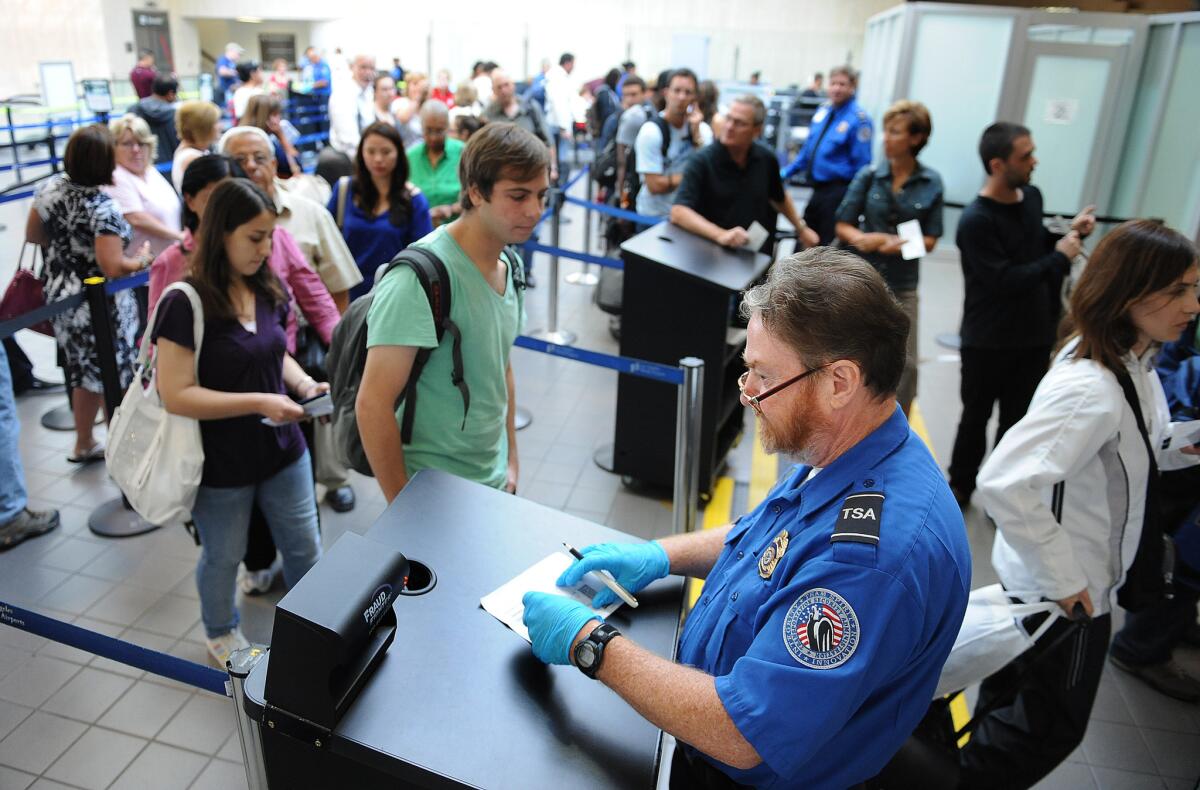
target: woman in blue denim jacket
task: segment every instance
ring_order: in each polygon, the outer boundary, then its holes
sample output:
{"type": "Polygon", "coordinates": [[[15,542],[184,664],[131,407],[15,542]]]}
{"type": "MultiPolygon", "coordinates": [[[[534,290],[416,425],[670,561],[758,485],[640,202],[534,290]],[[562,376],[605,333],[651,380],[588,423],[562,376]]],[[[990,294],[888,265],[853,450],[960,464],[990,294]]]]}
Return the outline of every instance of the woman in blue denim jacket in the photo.
{"type": "Polygon", "coordinates": [[[876,166],[866,165],[853,179],[836,214],[838,239],[859,253],[879,271],[902,305],[911,322],[906,365],[896,397],[907,416],[916,393],[917,377],[918,257],[906,259],[902,252],[903,243],[896,226],[913,219],[919,222],[926,252],[931,252],[942,233],[943,183],[937,172],[919,163],[916,157],[928,141],[933,127],[925,105],[902,99],[891,106],[883,117],[883,145],[885,161],[876,166]]]}

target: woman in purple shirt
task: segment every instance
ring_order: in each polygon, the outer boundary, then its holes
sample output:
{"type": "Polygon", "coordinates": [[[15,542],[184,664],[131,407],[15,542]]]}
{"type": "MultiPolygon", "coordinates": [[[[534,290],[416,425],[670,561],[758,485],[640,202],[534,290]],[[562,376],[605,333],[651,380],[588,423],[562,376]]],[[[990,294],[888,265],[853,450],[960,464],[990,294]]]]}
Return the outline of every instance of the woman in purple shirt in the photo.
{"type": "Polygon", "coordinates": [[[286,352],[288,303],[282,285],[267,264],[277,214],[271,200],[244,178],[225,181],[212,192],[196,242],[187,281],[199,292],[204,312],[204,335],[197,369],[195,363],[192,308],[185,295],[173,290],[162,298],[152,339],[157,345],[158,388],[167,411],[199,420],[205,458],[202,479],[192,514],[202,545],[196,576],[209,653],[221,666],[232,651],[248,645],[239,628],[235,599],[236,569],[245,552],[251,508],[257,503],[282,554],[286,583],[293,586],[320,556],[316,506],[308,452],[296,421],[303,417],[303,409],[285,393],[306,399],[327,391],[329,384],[314,382],[286,352]],[[264,425],[262,417],[284,424],[277,428],[264,425]]]}

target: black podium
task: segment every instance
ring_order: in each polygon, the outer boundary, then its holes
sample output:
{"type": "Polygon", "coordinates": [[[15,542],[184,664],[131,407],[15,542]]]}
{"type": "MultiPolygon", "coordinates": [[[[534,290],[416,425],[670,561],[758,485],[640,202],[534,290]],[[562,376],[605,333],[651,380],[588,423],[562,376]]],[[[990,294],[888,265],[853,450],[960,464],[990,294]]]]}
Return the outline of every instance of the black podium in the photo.
{"type": "MultiPolygon", "coordinates": [[[[528,644],[479,607],[479,599],[567,542],[580,547],[598,541],[632,541],[636,538],[438,471],[419,472],[365,536],[431,567],[437,584],[425,595],[399,598],[393,607],[397,617],[396,639],[353,704],[320,747],[260,725],[270,790],[310,788],[573,788],[653,788],[658,774],[661,733],[606,687],[569,666],[548,667],[534,658],[528,644]]],[[[673,658],[682,609],[684,583],[680,577],[667,577],[638,594],[639,608],[619,610],[609,621],[653,652],[673,658]]],[[[245,708],[253,720],[262,722],[269,655],[247,678],[245,708]]]]}
{"type": "MultiPolygon", "coordinates": [[[[743,428],[743,414],[736,382],[744,367],[741,358],[745,342],[745,332],[730,325],[742,293],[766,272],[771,262],[767,254],[724,248],[665,222],[634,236],[621,245],[624,273],[621,355],[674,365],[685,356],[697,356],[705,362],[701,434],[699,490],[708,493],[723,459],[743,428]]],[[[652,485],[670,486],[673,480],[677,390],[659,383],[623,374],[619,377],[612,471],[652,485]]]]}

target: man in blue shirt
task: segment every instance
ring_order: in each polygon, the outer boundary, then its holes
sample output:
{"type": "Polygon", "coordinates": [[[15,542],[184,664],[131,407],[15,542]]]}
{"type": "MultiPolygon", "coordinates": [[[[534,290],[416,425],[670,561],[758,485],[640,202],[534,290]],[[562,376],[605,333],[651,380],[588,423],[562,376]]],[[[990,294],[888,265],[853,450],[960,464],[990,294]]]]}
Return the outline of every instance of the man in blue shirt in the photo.
{"type": "Polygon", "coordinates": [[[331,70],[328,64],[321,56],[317,49],[311,46],[305,51],[307,62],[302,69],[302,82],[311,86],[311,95],[327,97],[331,94],[331,70]]]}
{"type": "Polygon", "coordinates": [[[857,76],[850,66],[840,66],[831,70],[828,85],[828,100],[815,112],[805,143],[796,159],[780,173],[786,183],[795,173],[802,173],[813,186],[813,193],[805,210],[805,222],[818,233],[822,245],[830,244],[835,237],[835,215],[850,182],[860,170],[871,162],[872,121],[855,99],[857,76]]]}
{"type": "MultiPolygon", "coordinates": [[[[749,317],[741,402],[756,409],[765,448],[798,456],[801,462],[753,512],[727,527],[640,544],[590,546],[558,581],[568,586],[592,570],[606,570],[632,592],[672,572],[706,579],[703,593],[682,631],[677,663],[644,650],[571,598],[533,591],[524,596],[524,616],[536,657],[551,664],[575,663],[681,742],[672,767],[672,787],[849,787],[877,775],[924,715],[961,623],[970,587],[970,556],[962,517],[936,463],[897,407],[894,394],[903,369],[909,321],[873,267],[850,253],[817,247],[775,263],[766,282],[747,293],[742,311],[749,317]]],[[[600,606],[614,600],[606,589],[592,601],[600,606]]]]}
{"type": "Polygon", "coordinates": [[[224,50],[224,54],[217,59],[215,67],[216,81],[214,85],[213,101],[224,110],[227,101],[231,94],[229,93],[238,82],[237,63],[246,50],[235,42],[228,42],[224,50]]]}

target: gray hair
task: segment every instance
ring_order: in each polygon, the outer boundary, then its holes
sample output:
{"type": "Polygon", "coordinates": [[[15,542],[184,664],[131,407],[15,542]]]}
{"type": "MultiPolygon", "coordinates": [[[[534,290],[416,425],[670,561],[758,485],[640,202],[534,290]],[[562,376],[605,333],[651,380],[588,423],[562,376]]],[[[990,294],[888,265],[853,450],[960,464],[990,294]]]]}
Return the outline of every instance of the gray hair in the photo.
{"type": "Polygon", "coordinates": [[[423,122],[425,118],[434,118],[443,120],[448,123],[449,119],[449,111],[446,105],[441,101],[434,99],[429,99],[421,107],[419,115],[423,122]]]}
{"type": "Polygon", "coordinates": [[[109,129],[112,135],[114,146],[118,144],[119,139],[126,130],[130,131],[134,137],[148,149],[148,161],[152,163],[156,159],[157,138],[151,131],[146,121],[138,115],[127,114],[109,121],[109,129]]]}
{"type": "Polygon", "coordinates": [[[880,398],[895,394],[904,368],[910,320],[877,271],[858,255],[828,247],[816,247],[776,261],[764,283],[747,291],[740,309],[744,317],[758,316],[767,332],[794,350],[808,369],[815,368],[840,360],[849,360],[859,367],[866,387],[880,398]]]}
{"type": "Polygon", "coordinates": [[[228,154],[228,147],[232,139],[240,135],[248,134],[258,137],[266,147],[273,159],[275,155],[274,146],[266,132],[258,127],[250,126],[235,126],[226,131],[220,138],[217,145],[218,152],[224,154],[228,154]]]}
{"type": "Polygon", "coordinates": [[[750,107],[753,112],[753,122],[755,126],[760,126],[765,122],[766,114],[766,109],[764,104],[757,96],[748,93],[739,96],[733,100],[733,103],[739,103],[750,107]]]}

